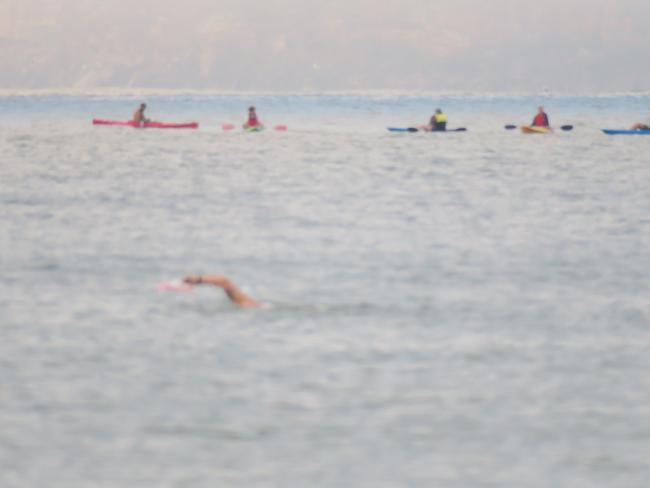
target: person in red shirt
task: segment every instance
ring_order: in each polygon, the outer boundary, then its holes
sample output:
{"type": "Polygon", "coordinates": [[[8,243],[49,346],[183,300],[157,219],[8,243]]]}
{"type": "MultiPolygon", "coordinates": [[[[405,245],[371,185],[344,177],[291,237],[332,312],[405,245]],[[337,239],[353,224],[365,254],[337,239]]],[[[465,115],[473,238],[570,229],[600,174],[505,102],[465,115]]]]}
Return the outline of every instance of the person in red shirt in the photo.
{"type": "Polygon", "coordinates": [[[531,125],[534,127],[550,127],[549,119],[547,115],[544,110],[544,106],[539,106],[537,115],[535,116],[531,125]]]}
{"type": "Polygon", "coordinates": [[[257,116],[255,107],[253,106],[252,105],[249,109],[248,119],[247,121],[243,126],[244,129],[255,128],[259,127],[260,128],[264,127],[263,126],[263,125],[259,120],[257,116]]]}

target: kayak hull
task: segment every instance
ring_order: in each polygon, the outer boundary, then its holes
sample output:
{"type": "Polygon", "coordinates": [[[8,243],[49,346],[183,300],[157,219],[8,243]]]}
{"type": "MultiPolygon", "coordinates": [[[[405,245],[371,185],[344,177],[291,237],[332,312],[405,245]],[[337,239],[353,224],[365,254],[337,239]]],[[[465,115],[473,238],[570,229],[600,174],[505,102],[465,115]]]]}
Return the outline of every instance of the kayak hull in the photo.
{"type": "Polygon", "coordinates": [[[521,129],[522,133],[527,134],[549,134],[553,132],[552,128],[548,127],[528,126],[522,126],[521,129]]]}
{"type": "Polygon", "coordinates": [[[608,135],[650,135],[650,129],[632,129],[628,130],[622,129],[602,129],[603,132],[608,135]]]}
{"type": "Polygon", "coordinates": [[[131,120],[127,121],[121,121],[98,119],[93,119],[93,125],[127,126],[130,127],[139,128],[180,129],[197,129],[199,124],[197,122],[181,123],[151,122],[145,122],[144,124],[140,125],[131,120]]]}

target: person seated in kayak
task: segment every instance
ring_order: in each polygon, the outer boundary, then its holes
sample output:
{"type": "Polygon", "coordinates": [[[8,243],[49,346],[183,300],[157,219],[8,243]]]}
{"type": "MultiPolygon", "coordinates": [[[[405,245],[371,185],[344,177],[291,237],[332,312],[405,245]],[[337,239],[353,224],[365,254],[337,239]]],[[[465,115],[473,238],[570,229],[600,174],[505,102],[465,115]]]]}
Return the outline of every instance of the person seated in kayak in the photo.
{"type": "Polygon", "coordinates": [[[439,107],[435,112],[435,113],[431,118],[429,123],[428,130],[433,131],[446,131],[447,117],[442,111],[439,107]]]}
{"type": "Polygon", "coordinates": [[[546,127],[546,128],[550,127],[550,122],[548,116],[545,112],[543,106],[539,106],[537,115],[535,116],[531,125],[534,127],[546,127]]]}
{"type": "Polygon", "coordinates": [[[190,285],[201,285],[205,284],[215,286],[223,289],[230,300],[236,305],[243,308],[261,308],[263,304],[250,297],[243,292],[231,281],[226,276],[214,275],[212,276],[208,275],[202,276],[187,276],[183,281],[190,285]]]}
{"type": "Polygon", "coordinates": [[[257,116],[255,107],[251,106],[248,110],[248,120],[243,126],[244,129],[255,128],[259,127],[260,128],[264,127],[262,123],[259,120],[257,116]]]}
{"type": "Polygon", "coordinates": [[[146,109],[146,105],[145,103],[141,103],[138,109],[134,112],[133,117],[133,122],[137,124],[136,125],[140,126],[144,123],[146,123],[150,122],[150,119],[148,119],[144,116],[144,112],[146,109]]]}

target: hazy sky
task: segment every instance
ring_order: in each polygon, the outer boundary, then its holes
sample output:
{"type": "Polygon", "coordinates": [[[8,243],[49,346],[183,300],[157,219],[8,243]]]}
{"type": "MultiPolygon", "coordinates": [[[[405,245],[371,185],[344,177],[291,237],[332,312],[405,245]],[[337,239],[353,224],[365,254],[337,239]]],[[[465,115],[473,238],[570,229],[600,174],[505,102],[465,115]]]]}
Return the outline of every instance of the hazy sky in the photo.
{"type": "Polygon", "coordinates": [[[547,90],[560,92],[650,90],[650,66],[648,62],[650,3],[646,0],[545,0],[537,3],[523,0],[327,0],[0,0],[0,88],[92,88],[97,87],[299,91],[389,89],[500,91],[532,91],[547,90]]]}

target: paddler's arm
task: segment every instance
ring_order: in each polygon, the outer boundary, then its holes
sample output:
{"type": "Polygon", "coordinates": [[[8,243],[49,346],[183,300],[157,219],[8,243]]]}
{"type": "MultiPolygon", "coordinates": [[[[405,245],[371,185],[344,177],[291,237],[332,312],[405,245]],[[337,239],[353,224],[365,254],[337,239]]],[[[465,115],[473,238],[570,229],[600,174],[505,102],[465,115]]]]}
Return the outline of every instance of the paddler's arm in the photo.
{"type": "Polygon", "coordinates": [[[261,303],[250,297],[240,290],[234,283],[224,276],[212,275],[203,275],[199,276],[189,276],[184,279],[185,283],[193,285],[207,284],[222,288],[233,303],[241,307],[250,308],[256,308],[261,307],[261,303]]]}

